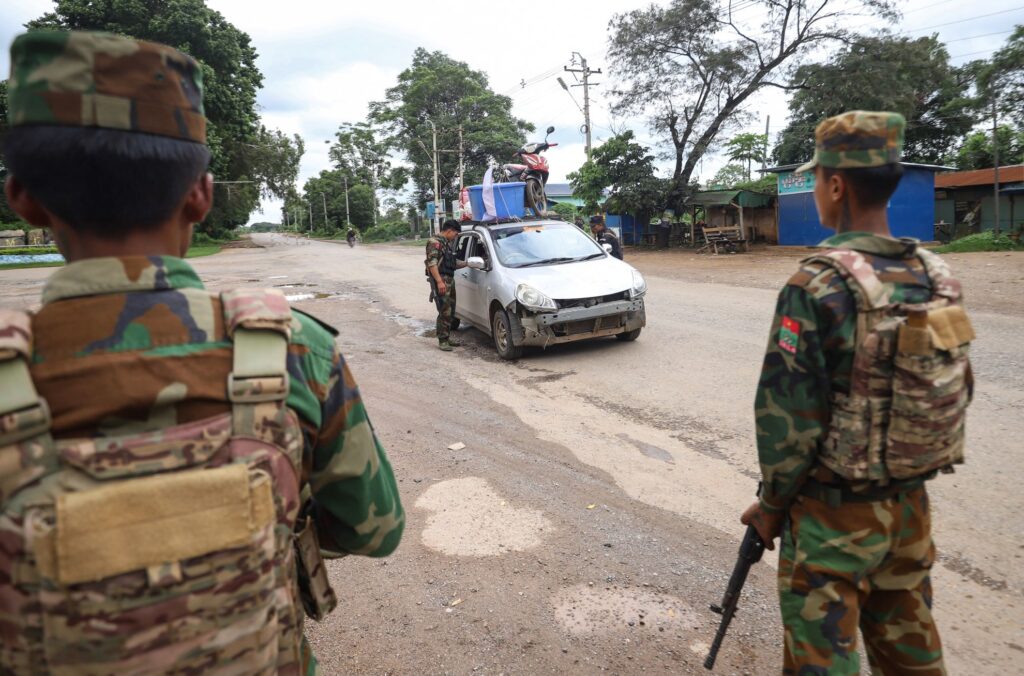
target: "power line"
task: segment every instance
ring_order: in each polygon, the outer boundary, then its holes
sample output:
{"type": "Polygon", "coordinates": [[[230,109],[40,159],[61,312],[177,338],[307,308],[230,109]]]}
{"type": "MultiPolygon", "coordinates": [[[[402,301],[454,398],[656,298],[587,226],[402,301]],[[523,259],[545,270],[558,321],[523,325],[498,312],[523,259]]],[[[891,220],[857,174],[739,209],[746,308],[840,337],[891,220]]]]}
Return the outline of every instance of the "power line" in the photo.
{"type": "Polygon", "coordinates": [[[998,15],[1024,10],[1024,6],[1017,7],[986,14],[978,15],[957,20],[915,29],[908,29],[904,32],[912,33],[925,31],[941,27],[967,22],[998,15]]]}
{"type": "Polygon", "coordinates": [[[954,40],[945,40],[944,43],[946,44],[968,40],[976,39],[986,37],[1008,34],[1013,32],[1013,30],[1004,30],[990,33],[972,36],[953,39],[954,40]]]}

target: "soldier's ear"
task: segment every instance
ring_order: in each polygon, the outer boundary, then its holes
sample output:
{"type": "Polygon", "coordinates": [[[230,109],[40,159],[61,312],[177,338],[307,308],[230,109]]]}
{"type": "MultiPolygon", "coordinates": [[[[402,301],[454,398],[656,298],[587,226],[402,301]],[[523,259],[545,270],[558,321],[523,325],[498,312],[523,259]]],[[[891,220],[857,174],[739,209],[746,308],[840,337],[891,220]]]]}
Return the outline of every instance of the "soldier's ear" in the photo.
{"type": "Polygon", "coordinates": [[[828,178],[827,193],[831,201],[838,204],[843,201],[844,197],[848,196],[849,190],[849,185],[843,172],[834,170],[828,178]]]}
{"type": "Polygon", "coordinates": [[[213,178],[211,173],[204,173],[191,186],[184,197],[181,209],[183,218],[189,223],[199,223],[203,221],[213,206],[213,178]]]}
{"type": "Polygon", "coordinates": [[[27,223],[36,227],[51,227],[53,223],[52,216],[26,189],[14,175],[8,175],[3,188],[9,205],[14,212],[27,223]]]}

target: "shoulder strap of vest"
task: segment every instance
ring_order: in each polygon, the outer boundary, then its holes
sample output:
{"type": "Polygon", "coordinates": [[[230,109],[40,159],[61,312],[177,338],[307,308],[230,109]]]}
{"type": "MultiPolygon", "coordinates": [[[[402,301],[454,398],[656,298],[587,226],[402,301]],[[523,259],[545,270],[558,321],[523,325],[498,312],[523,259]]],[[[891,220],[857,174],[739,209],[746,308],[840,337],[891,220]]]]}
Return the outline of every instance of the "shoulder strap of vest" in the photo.
{"type": "Polygon", "coordinates": [[[228,396],[232,404],[232,415],[236,433],[243,431],[240,427],[250,420],[251,416],[246,415],[252,405],[267,402],[284,403],[289,391],[289,380],[286,363],[292,316],[290,308],[282,292],[276,289],[240,289],[222,293],[221,297],[226,330],[233,343],[233,366],[228,378],[228,396]]]}
{"type": "Polygon", "coordinates": [[[803,263],[819,263],[835,269],[848,285],[856,298],[859,311],[865,312],[882,308],[891,303],[891,291],[882,283],[872,265],[862,253],[849,249],[832,249],[821,253],[815,254],[805,259],[803,263]]]}
{"type": "Polygon", "coordinates": [[[0,464],[4,468],[0,481],[0,500],[5,501],[18,489],[46,473],[54,461],[50,411],[45,400],[40,397],[31,378],[29,364],[32,357],[32,332],[30,315],[24,312],[0,309],[0,464]]]}
{"type": "Polygon", "coordinates": [[[946,262],[939,255],[918,246],[917,255],[923,264],[932,286],[933,297],[945,298],[951,303],[957,303],[962,295],[961,283],[952,274],[946,262]]]}

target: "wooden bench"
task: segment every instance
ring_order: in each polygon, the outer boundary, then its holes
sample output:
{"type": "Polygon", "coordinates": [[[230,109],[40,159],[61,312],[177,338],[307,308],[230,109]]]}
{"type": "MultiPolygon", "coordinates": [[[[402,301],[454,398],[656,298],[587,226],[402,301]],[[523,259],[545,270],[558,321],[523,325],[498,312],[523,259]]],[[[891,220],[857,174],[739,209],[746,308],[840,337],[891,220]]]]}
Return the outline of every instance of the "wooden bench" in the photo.
{"type": "Polygon", "coordinates": [[[739,226],[725,226],[721,227],[703,227],[704,244],[697,253],[712,252],[716,255],[720,253],[719,248],[734,253],[741,244],[745,251],[749,251],[749,241],[743,237],[739,226]]]}

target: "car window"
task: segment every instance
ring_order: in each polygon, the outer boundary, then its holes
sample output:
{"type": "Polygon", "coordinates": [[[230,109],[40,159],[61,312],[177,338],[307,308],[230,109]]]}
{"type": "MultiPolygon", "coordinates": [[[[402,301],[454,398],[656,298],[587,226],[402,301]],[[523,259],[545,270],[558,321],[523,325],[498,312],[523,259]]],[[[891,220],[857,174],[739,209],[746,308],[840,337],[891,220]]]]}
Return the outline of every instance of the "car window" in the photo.
{"type": "Polygon", "coordinates": [[[507,267],[520,267],[526,265],[573,262],[604,254],[603,249],[592,239],[584,234],[575,226],[562,223],[551,224],[525,224],[491,230],[498,259],[507,267]]]}
{"type": "Polygon", "coordinates": [[[456,258],[459,260],[464,260],[468,257],[467,253],[470,242],[475,238],[471,235],[462,235],[459,240],[456,252],[456,258]]]}

